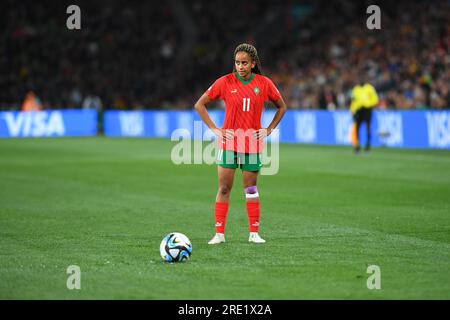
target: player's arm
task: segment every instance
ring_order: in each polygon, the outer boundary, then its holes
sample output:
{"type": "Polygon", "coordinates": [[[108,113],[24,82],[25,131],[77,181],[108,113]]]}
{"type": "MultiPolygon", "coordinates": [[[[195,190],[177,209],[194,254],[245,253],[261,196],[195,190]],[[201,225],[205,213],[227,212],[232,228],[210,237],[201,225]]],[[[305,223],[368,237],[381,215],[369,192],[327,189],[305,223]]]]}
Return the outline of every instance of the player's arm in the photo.
{"type": "Polygon", "coordinates": [[[277,126],[283,117],[287,110],[287,107],[282,97],[279,97],[281,98],[274,102],[275,106],[277,107],[277,111],[272,121],[267,128],[268,132],[268,134],[269,136],[272,132],[277,126]]]}
{"type": "Polygon", "coordinates": [[[194,107],[195,109],[198,113],[207,126],[212,130],[218,129],[210,117],[207,111],[206,106],[206,105],[212,101],[205,92],[199,99],[195,104],[194,107]]]}
{"type": "Polygon", "coordinates": [[[223,130],[219,128],[217,128],[216,124],[213,122],[208,113],[206,107],[206,105],[212,101],[206,93],[204,93],[195,104],[194,107],[204,122],[208,127],[211,130],[220,138],[223,139],[232,139],[232,136],[228,138],[228,132],[223,132],[223,130]]]}
{"type": "Polygon", "coordinates": [[[279,98],[279,99],[273,102],[276,107],[277,107],[277,111],[275,114],[273,119],[267,128],[258,130],[256,134],[257,139],[262,139],[267,136],[269,136],[278,125],[281,120],[286,112],[287,111],[287,107],[282,97],[279,98]]]}

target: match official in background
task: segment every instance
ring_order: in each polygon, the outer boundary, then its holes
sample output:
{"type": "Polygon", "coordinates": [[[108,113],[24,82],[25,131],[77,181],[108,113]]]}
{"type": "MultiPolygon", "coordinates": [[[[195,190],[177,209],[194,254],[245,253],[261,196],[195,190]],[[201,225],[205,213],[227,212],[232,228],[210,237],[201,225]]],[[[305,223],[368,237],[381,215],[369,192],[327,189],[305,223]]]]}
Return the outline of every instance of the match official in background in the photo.
{"type": "Polygon", "coordinates": [[[350,108],[353,118],[353,124],[351,130],[351,140],[355,153],[359,153],[360,149],[359,134],[360,127],[363,122],[366,124],[367,138],[365,148],[366,152],[370,151],[371,143],[371,129],[372,109],[378,104],[379,100],[377,93],[374,87],[369,82],[360,81],[352,90],[352,96],[350,108]]]}

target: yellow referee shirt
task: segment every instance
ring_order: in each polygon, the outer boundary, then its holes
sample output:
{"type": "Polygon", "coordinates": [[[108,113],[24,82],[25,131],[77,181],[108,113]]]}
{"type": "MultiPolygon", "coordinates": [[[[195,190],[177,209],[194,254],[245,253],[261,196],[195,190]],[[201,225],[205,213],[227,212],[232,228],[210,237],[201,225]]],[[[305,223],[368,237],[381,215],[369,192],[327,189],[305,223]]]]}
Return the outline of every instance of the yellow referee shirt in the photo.
{"type": "Polygon", "coordinates": [[[378,96],[374,87],[371,84],[367,83],[362,86],[357,84],[352,90],[352,99],[351,103],[350,108],[351,113],[354,114],[362,107],[368,108],[372,108],[378,104],[379,100],[378,96]]]}

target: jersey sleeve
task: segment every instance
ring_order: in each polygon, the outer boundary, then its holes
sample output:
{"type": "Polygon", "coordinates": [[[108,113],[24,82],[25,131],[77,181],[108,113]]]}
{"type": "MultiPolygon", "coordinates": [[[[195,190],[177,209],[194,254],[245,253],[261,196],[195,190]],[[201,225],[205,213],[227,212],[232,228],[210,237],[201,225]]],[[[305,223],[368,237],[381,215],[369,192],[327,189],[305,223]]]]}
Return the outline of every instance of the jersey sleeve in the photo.
{"type": "Polygon", "coordinates": [[[224,92],[223,88],[225,84],[224,77],[217,79],[207,90],[205,93],[211,100],[221,99],[222,98],[223,100],[223,95],[222,93],[224,92]]]}
{"type": "Polygon", "coordinates": [[[273,102],[274,102],[278,101],[281,97],[281,94],[273,83],[269,78],[266,78],[267,84],[267,99],[273,102]]]}

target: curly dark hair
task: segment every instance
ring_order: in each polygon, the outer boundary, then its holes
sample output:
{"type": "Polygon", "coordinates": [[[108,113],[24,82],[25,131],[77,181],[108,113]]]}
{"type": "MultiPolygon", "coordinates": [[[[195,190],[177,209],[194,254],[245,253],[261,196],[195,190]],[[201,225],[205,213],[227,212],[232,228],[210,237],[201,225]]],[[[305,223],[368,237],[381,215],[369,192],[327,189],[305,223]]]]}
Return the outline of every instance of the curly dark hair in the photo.
{"type": "MultiPolygon", "coordinates": [[[[258,74],[262,74],[261,64],[258,55],[256,48],[253,45],[244,43],[237,46],[234,52],[234,56],[233,59],[234,59],[237,53],[240,52],[244,52],[248,53],[251,58],[255,61],[255,66],[256,67],[252,68],[252,72],[258,74]]],[[[233,71],[237,71],[234,65],[233,70],[233,71]]]]}

